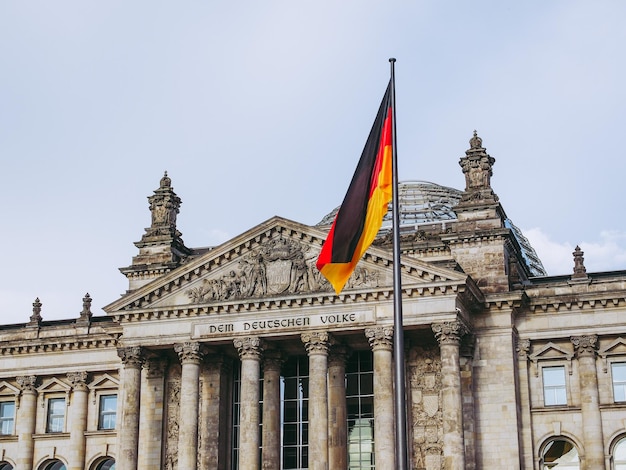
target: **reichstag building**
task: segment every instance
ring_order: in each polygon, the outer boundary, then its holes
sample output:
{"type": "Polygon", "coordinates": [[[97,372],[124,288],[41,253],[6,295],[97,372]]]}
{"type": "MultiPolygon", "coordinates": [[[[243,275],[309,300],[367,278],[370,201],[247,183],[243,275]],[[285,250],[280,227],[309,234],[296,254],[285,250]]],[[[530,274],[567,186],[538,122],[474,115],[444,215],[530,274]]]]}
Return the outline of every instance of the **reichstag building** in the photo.
{"type": "MultiPolygon", "coordinates": [[[[276,216],[218,246],[195,249],[184,245],[176,220],[181,202],[167,173],[148,200],[151,225],[136,244],[137,254],[120,271],[128,280],[128,292],[104,308],[106,315],[92,315],[90,295],[84,296],[82,312],[75,318],[46,322],[38,299],[26,323],[0,326],[0,470],[123,470],[394,469],[393,310],[392,238],[389,218],[339,296],[314,267],[335,212],[313,227],[276,216]]],[[[406,403],[409,467],[414,470],[519,469],[626,470],[626,271],[587,273],[581,248],[572,247],[572,272],[548,277],[533,247],[504,211],[490,183],[495,160],[488,153],[476,133],[459,162],[467,184],[463,191],[421,181],[400,184],[402,275],[405,351],[406,403]]]]}

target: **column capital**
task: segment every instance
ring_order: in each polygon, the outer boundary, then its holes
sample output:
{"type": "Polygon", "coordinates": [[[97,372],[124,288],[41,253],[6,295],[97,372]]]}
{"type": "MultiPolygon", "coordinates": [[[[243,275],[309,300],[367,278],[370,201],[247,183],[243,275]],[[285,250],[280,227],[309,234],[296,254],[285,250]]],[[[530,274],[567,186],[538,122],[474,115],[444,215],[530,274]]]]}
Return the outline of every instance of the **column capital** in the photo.
{"type": "Polygon", "coordinates": [[[87,379],[88,375],[86,371],[80,371],[78,372],[68,372],[67,377],[71,384],[74,391],[88,391],[87,383],[87,379]]]}
{"type": "Polygon", "coordinates": [[[315,332],[306,332],[301,334],[301,340],[304,344],[308,355],[328,355],[328,350],[332,340],[332,336],[326,331],[321,331],[315,332]]]}
{"type": "Polygon", "coordinates": [[[28,376],[20,376],[16,377],[17,383],[22,392],[29,392],[36,393],[36,388],[37,376],[33,375],[28,376]]]}
{"type": "Polygon", "coordinates": [[[266,371],[276,371],[280,372],[281,367],[284,362],[284,358],[282,352],[276,349],[264,351],[263,360],[263,369],[266,371]]]}
{"type": "Polygon", "coordinates": [[[462,337],[468,333],[467,327],[459,320],[440,322],[431,324],[431,327],[439,344],[459,344],[462,337]]]}
{"type": "Polygon", "coordinates": [[[393,326],[379,326],[365,329],[365,334],[368,339],[371,350],[393,350],[394,329],[393,326]]]}
{"type": "Polygon", "coordinates": [[[241,338],[235,338],[233,341],[234,346],[238,351],[239,356],[241,360],[246,359],[252,359],[260,361],[261,357],[263,353],[263,341],[259,337],[253,336],[241,338]]]}
{"type": "Polygon", "coordinates": [[[199,364],[202,360],[206,352],[205,347],[198,342],[185,342],[174,345],[174,349],[179,357],[181,364],[199,364]]]}
{"type": "Polygon", "coordinates": [[[578,357],[595,357],[596,352],[597,348],[597,343],[598,339],[597,335],[583,335],[579,336],[574,336],[570,338],[578,357]]]}
{"type": "Polygon", "coordinates": [[[117,352],[122,362],[126,367],[133,368],[140,368],[142,364],[144,357],[142,348],[138,346],[134,346],[130,347],[123,347],[117,348],[117,352]]]}
{"type": "Polygon", "coordinates": [[[218,372],[229,372],[232,367],[232,360],[230,357],[220,354],[206,354],[204,360],[207,370],[218,372]]]}

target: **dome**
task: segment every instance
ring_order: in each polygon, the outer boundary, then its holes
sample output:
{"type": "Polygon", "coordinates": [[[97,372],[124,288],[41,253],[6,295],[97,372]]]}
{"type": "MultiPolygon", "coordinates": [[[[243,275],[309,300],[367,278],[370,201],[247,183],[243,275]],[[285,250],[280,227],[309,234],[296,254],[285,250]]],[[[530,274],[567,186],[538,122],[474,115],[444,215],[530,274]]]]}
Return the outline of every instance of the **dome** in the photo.
{"type": "MultiPolygon", "coordinates": [[[[402,228],[422,224],[456,219],[456,215],[453,211],[453,207],[460,201],[463,192],[459,190],[424,181],[408,181],[399,183],[400,224],[402,228]]],[[[316,226],[330,226],[339,210],[339,206],[320,221],[316,226]]],[[[390,230],[392,225],[391,203],[389,209],[383,220],[382,231],[390,230]]]]}
{"type": "MultiPolygon", "coordinates": [[[[457,217],[453,209],[460,201],[463,191],[429,182],[423,181],[408,181],[399,183],[400,229],[414,228],[421,224],[450,221],[455,221],[457,217]]],[[[519,228],[508,218],[505,222],[505,226],[510,229],[521,247],[522,254],[528,265],[532,274],[536,276],[543,276],[547,274],[537,254],[519,228]]],[[[387,233],[392,227],[392,215],[390,202],[389,210],[383,219],[380,233],[387,233]]],[[[316,226],[320,227],[330,227],[339,209],[339,206],[323,218],[316,226]]]]}

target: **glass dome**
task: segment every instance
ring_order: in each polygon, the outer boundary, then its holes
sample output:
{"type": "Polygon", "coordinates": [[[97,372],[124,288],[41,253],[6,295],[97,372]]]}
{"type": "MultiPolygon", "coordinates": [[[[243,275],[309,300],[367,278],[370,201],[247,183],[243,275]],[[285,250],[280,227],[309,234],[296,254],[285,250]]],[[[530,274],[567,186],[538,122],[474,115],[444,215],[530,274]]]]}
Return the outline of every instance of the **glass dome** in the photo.
{"type": "MultiPolygon", "coordinates": [[[[463,191],[429,182],[423,181],[400,182],[398,187],[400,212],[399,217],[401,230],[429,223],[447,221],[455,221],[457,217],[453,209],[460,201],[463,191]]],[[[527,239],[522,233],[520,229],[508,219],[504,222],[506,227],[511,229],[521,248],[522,254],[534,276],[543,276],[547,274],[539,258],[527,239]]],[[[323,218],[316,226],[320,227],[330,227],[340,207],[338,207],[323,218]]],[[[381,232],[388,232],[392,226],[391,202],[389,209],[383,220],[381,232]]]]}

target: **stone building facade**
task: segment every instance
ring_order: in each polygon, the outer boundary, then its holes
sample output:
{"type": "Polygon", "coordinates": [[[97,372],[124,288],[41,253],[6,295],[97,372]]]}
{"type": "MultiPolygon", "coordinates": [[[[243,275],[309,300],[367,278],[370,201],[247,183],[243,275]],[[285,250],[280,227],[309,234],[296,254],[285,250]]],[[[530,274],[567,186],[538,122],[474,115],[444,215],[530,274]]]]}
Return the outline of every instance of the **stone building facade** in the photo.
{"type": "MultiPolygon", "coordinates": [[[[152,220],[130,265],[120,270],[130,282],[127,293],[104,308],[106,316],[92,316],[90,295],[86,295],[79,318],[45,322],[39,299],[27,324],[0,326],[0,470],[125,470],[394,469],[393,298],[391,237],[383,230],[340,295],[336,295],[314,267],[328,225],[308,226],[277,216],[216,247],[197,249],[185,247],[175,221],[181,204],[166,173],[149,201],[152,220]]],[[[437,186],[438,196],[428,204],[436,214],[418,224],[403,224],[401,232],[405,358],[409,463],[413,470],[466,469],[626,469],[626,271],[587,274],[581,249],[575,248],[571,275],[547,276],[529,243],[507,217],[490,183],[494,161],[475,134],[460,164],[467,181],[463,192],[437,186]]],[[[403,186],[419,195],[428,185],[403,186]]],[[[416,207],[405,205],[406,219],[416,207]]]]}

